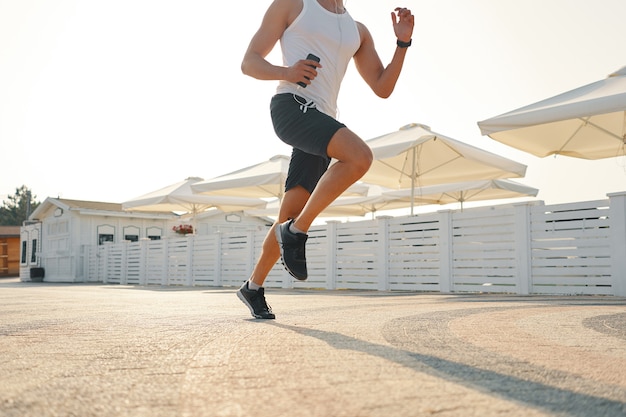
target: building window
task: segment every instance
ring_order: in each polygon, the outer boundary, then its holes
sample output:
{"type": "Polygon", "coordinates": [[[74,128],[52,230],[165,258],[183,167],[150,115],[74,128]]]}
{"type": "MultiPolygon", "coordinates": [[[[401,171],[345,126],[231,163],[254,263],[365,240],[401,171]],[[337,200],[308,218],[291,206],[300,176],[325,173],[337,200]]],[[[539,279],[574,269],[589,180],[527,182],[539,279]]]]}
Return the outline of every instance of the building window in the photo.
{"type": "Polygon", "coordinates": [[[26,264],[27,256],[27,241],[23,239],[22,244],[21,263],[24,264],[26,264]]]}
{"type": "Polygon", "coordinates": [[[31,258],[31,264],[36,264],[37,258],[37,239],[32,239],[31,258]]]}
{"type": "Polygon", "coordinates": [[[114,243],[115,239],[115,227],[111,225],[98,225],[97,228],[98,241],[98,245],[101,245],[108,242],[114,243]]]}
{"type": "Polygon", "coordinates": [[[101,245],[108,242],[114,242],[114,235],[112,234],[99,234],[98,237],[98,244],[101,245]]]}
{"type": "Polygon", "coordinates": [[[160,227],[152,226],[153,227],[148,227],[146,230],[146,236],[151,240],[161,240],[162,233],[162,229],[160,227]]]}
{"type": "Polygon", "coordinates": [[[136,226],[124,226],[123,228],[123,232],[124,240],[132,242],[136,242],[139,240],[140,232],[140,228],[136,226]]]}

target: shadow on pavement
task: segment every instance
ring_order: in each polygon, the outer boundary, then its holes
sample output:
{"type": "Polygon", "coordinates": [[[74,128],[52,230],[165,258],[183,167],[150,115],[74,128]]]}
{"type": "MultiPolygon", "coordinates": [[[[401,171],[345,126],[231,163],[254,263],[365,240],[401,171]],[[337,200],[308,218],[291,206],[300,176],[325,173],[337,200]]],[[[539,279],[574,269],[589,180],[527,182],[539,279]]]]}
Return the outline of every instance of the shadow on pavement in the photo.
{"type": "MultiPolygon", "coordinates": [[[[582,417],[617,416],[626,414],[626,403],[544,384],[489,370],[425,354],[364,341],[338,333],[283,324],[266,320],[265,323],[309,337],[318,339],[337,349],[352,350],[392,361],[416,371],[440,378],[492,395],[496,395],[504,399],[518,402],[530,407],[553,413],[560,416],[582,417]]],[[[536,372],[541,372],[543,368],[535,367],[536,372]]],[[[419,389],[419,387],[406,388],[419,389]]]]}

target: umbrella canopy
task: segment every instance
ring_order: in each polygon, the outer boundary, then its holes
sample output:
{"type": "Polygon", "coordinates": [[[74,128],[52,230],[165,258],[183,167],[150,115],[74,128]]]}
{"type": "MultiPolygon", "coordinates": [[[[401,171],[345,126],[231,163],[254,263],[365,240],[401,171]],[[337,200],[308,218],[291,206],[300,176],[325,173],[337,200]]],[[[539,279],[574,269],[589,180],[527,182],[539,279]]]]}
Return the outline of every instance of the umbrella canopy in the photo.
{"type": "MultiPolygon", "coordinates": [[[[470,181],[436,185],[418,188],[415,193],[414,198],[417,204],[438,204],[461,203],[461,208],[464,202],[471,201],[479,201],[500,199],[522,197],[533,197],[537,196],[539,190],[507,179],[498,179],[494,180],[488,180],[470,181]]],[[[411,189],[404,189],[402,190],[394,190],[383,192],[384,196],[400,199],[404,198],[408,202],[411,198],[411,189]]]]}
{"type": "Polygon", "coordinates": [[[373,218],[376,212],[380,210],[387,210],[410,207],[410,201],[401,197],[399,198],[390,194],[384,193],[391,190],[377,185],[369,185],[370,189],[367,195],[357,196],[340,196],[327,207],[320,215],[325,216],[337,217],[344,216],[363,216],[371,212],[373,218]]]}
{"type": "Polygon", "coordinates": [[[362,179],[363,181],[397,189],[407,188],[413,190],[418,187],[469,180],[477,180],[520,177],[525,176],[526,166],[511,160],[434,132],[424,125],[410,124],[397,131],[366,141],[374,153],[374,162],[362,179]]]}
{"type": "MultiPolygon", "coordinates": [[[[382,204],[382,202],[375,202],[376,198],[381,198],[383,187],[359,182],[351,186],[326,209],[318,217],[333,217],[356,216],[362,216],[374,210],[367,209],[366,206],[372,207],[372,205],[382,204]]],[[[249,209],[245,210],[245,213],[252,216],[277,216],[280,206],[280,201],[276,198],[269,201],[264,208],[249,209]]],[[[409,206],[405,201],[399,204],[403,207],[409,206]]]]}
{"type": "MultiPolygon", "coordinates": [[[[281,199],[284,192],[285,181],[287,176],[290,158],[284,155],[275,155],[267,161],[226,174],[209,180],[197,182],[191,185],[192,190],[197,193],[208,195],[218,195],[264,198],[275,197],[281,199]]],[[[346,194],[355,195],[367,194],[368,187],[358,183],[351,186],[346,192],[346,194]]],[[[278,211],[278,203],[274,209],[278,211]]]]}
{"type": "Polygon", "coordinates": [[[277,155],[264,162],[248,167],[211,179],[197,182],[192,185],[192,189],[195,193],[199,193],[209,195],[217,195],[264,198],[276,197],[280,199],[283,196],[285,180],[287,175],[289,163],[289,157],[284,155],[277,155]]]}
{"type": "Polygon", "coordinates": [[[242,209],[255,207],[259,208],[265,206],[266,202],[263,200],[255,198],[246,198],[227,196],[210,196],[194,194],[190,186],[204,179],[196,177],[190,177],[183,181],[168,186],[150,193],[143,195],[122,203],[122,209],[130,211],[175,212],[183,212],[190,213],[194,215],[210,208],[217,208],[223,211],[237,211],[242,209]]]}
{"type": "MultiPolygon", "coordinates": [[[[363,216],[368,213],[374,213],[378,210],[409,207],[409,203],[404,200],[378,195],[380,196],[353,196],[339,197],[328,207],[320,213],[318,217],[352,217],[363,216]]],[[[244,210],[245,214],[252,216],[277,216],[280,204],[277,198],[267,203],[266,208],[244,210]]]]}
{"type": "Polygon", "coordinates": [[[482,134],[508,145],[540,157],[556,154],[586,159],[598,159],[626,155],[626,66],[607,78],[495,117],[477,123],[482,134]]]}

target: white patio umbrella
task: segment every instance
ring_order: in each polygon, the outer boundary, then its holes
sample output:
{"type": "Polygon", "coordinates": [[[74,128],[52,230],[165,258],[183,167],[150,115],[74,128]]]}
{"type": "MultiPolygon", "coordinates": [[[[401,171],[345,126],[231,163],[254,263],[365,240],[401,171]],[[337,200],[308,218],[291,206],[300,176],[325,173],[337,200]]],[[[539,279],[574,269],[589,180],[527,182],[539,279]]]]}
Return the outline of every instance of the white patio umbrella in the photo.
{"type": "MultiPolygon", "coordinates": [[[[207,195],[221,195],[266,198],[277,197],[280,201],[284,192],[285,181],[287,176],[290,158],[284,155],[275,155],[267,161],[207,180],[197,182],[191,185],[192,190],[196,193],[207,195]]],[[[350,187],[346,193],[352,195],[358,195],[365,194],[368,188],[358,183],[350,187]]]]}
{"type": "Polygon", "coordinates": [[[482,134],[500,142],[540,157],[556,154],[585,159],[598,159],[626,155],[626,66],[607,78],[483,121],[477,122],[482,134]]]}
{"type": "MultiPolygon", "coordinates": [[[[390,198],[383,196],[347,196],[345,197],[339,197],[328,207],[320,213],[318,217],[357,217],[366,215],[368,213],[375,213],[377,210],[399,208],[408,207],[409,203],[398,199],[393,203],[390,198]]],[[[279,209],[279,201],[276,198],[268,203],[265,208],[244,210],[244,213],[251,216],[277,216],[279,209]]]]}
{"type": "MultiPolygon", "coordinates": [[[[375,211],[378,205],[382,205],[391,199],[382,197],[382,187],[358,182],[352,185],[325,210],[318,217],[341,217],[362,216],[372,211],[375,211]]],[[[280,201],[276,198],[269,201],[264,208],[256,208],[244,210],[245,213],[252,216],[277,216],[280,206],[280,201]]],[[[402,207],[408,207],[406,202],[397,203],[402,207]]]]}
{"type": "Polygon", "coordinates": [[[404,198],[407,202],[413,198],[417,204],[441,204],[460,203],[462,210],[464,202],[473,201],[479,201],[537,196],[539,190],[507,179],[496,179],[494,180],[485,180],[469,181],[436,185],[417,188],[415,195],[412,198],[410,189],[394,190],[387,191],[383,193],[384,196],[400,199],[404,198]]]}
{"type": "Polygon", "coordinates": [[[209,196],[192,193],[191,185],[204,179],[197,177],[190,177],[185,180],[127,201],[122,203],[123,210],[130,211],[171,212],[183,212],[191,214],[193,222],[197,214],[211,208],[216,208],[226,212],[242,210],[246,208],[261,208],[265,206],[266,201],[258,198],[249,198],[226,196],[209,196]]]}
{"type": "MultiPolygon", "coordinates": [[[[397,189],[408,188],[414,192],[418,187],[469,180],[477,180],[520,177],[525,176],[526,166],[511,160],[453,139],[432,131],[426,125],[410,124],[397,131],[367,141],[374,154],[374,161],[370,169],[361,180],[367,182],[397,189]]],[[[413,214],[414,199],[411,203],[411,214],[413,214]]]]}
{"type": "Polygon", "coordinates": [[[333,217],[346,216],[363,216],[369,213],[374,217],[376,212],[380,210],[388,210],[409,207],[410,202],[403,198],[399,198],[390,194],[386,194],[385,191],[390,191],[390,189],[376,185],[369,185],[370,189],[367,195],[357,196],[340,196],[327,207],[320,215],[333,217]]]}
{"type": "Polygon", "coordinates": [[[289,157],[284,155],[275,155],[267,161],[207,180],[199,181],[191,185],[193,192],[201,194],[264,198],[276,197],[280,199],[283,195],[285,180],[287,175],[289,163],[289,157]]]}

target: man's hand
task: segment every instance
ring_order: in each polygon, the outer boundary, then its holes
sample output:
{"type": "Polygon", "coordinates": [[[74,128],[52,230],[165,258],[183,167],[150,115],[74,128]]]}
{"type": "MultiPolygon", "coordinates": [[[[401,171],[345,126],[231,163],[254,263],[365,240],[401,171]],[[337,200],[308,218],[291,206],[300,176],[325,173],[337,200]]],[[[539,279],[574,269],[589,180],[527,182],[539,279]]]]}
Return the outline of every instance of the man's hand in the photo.
{"type": "Polygon", "coordinates": [[[414,26],[414,17],[409,9],[405,8],[397,7],[394,12],[391,12],[391,16],[394,30],[397,39],[403,42],[408,42],[411,40],[414,26]]]}
{"type": "Polygon", "coordinates": [[[301,82],[307,85],[311,84],[311,81],[315,79],[317,75],[317,69],[322,67],[321,64],[313,60],[302,59],[297,62],[292,66],[288,68],[286,77],[286,81],[296,83],[301,82]]]}

